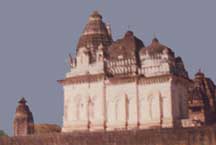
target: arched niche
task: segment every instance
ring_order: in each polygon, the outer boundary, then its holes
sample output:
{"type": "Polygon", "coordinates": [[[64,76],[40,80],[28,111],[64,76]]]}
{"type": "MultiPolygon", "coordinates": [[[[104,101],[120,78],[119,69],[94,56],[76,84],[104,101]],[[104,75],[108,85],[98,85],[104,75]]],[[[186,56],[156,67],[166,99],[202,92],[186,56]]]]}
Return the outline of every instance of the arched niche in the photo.
{"type": "Polygon", "coordinates": [[[95,96],[90,96],[88,102],[88,111],[89,115],[88,113],[89,118],[89,122],[90,120],[91,122],[95,120],[97,116],[95,115],[97,115],[96,111],[97,112],[96,108],[97,110],[97,105],[98,101],[97,103],[97,97],[95,96]]]}
{"type": "Polygon", "coordinates": [[[75,102],[75,106],[77,106],[73,109],[76,110],[75,115],[76,120],[82,121],[86,121],[87,119],[88,101],[85,97],[77,96],[77,98],[75,102]]]}
{"type": "Polygon", "coordinates": [[[125,101],[126,117],[126,121],[129,122],[135,122],[136,124],[137,116],[137,106],[136,97],[134,96],[130,96],[126,94],[125,95],[125,101]]]}
{"type": "Polygon", "coordinates": [[[163,104],[162,100],[163,100],[160,92],[153,90],[155,91],[151,91],[145,96],[141,96],[139,100],[139,116],[141,123],[143,123],[148,122],[153,120],[154,121],[160,121],[160,120],[162,116],[163,108],[163,104]]]}

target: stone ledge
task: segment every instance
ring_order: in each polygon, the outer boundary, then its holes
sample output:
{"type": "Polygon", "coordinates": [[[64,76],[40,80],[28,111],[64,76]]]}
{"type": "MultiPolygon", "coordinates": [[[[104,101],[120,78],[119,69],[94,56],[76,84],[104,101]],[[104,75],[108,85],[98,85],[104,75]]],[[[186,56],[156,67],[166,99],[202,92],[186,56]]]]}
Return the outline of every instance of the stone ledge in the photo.
{"type": "Polygon", "coordinates": [[[33,135],[22,137],[0,137],[0,145],[39,145],[37,144],[44,145],[114,145],[112,144],[119,145],[216,145],[216,126],[207,126],[209,127],[194,128],[162,129],[137,130],[123,131],[118,131],[84,132],[62,133],[54,133],[39,135],[33,135]]]}

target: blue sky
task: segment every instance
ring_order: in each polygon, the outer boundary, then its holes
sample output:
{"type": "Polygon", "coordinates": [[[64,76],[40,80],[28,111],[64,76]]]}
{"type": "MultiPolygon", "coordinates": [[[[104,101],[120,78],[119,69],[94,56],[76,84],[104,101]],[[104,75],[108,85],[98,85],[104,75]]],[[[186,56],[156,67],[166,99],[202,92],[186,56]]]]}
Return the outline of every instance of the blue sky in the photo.
{"type": "Polygon", "coordinates": [[[15,110],[17,105],[17,101],[23,96],[26,98],[31,109],[36,123],[49,123],[62,124],[63,108],[63,94],[62,87],[55,81],[64,78],[64,74],[68,71],[68,66],[66,60],[68,53],[73,53],[80,35],[87,21],[88,17],[92,11],[97,10],[103,15],[104,21],[109,22],[112,28],[114,39],[122,37],[127,30],[129,26],[136,36],[143,40],[146,46],[150,43],[155,32],[161,42],[174,50],[177,55],[181,56],[190,75],[193,78],[194,73],[200,68],[204,71],[206,75],[216,81],[215,55],[216,49],[214,42],[216,42],[216,21],[215,17],[216,11],[216,1],[212,0],[183,0],[179,1],[175,0],[96,0],[39,0],[35,1],[23,0],[1,0],[0,3],[0,128],[6,131],[7,133],[12,134],[12,124],[15,110]]]}

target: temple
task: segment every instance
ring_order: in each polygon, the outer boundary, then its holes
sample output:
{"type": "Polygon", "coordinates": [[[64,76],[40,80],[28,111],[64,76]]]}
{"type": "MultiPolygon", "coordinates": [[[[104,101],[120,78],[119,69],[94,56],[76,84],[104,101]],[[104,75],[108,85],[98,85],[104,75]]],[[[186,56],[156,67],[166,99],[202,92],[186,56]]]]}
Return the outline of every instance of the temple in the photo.
{"type": "Polygon", "coordinates": [[[27,101],[24,99],[26,98],[21,98],[16,109],[16,111],[13,123],[14,135],[15,136],[19,136],[36,135],[50,133],[57,133],[61,132],[61,127],[57,125],[53,124],[49,124],[45,123],[46,124],[35,124],[33,117],[33,115],[29,107],[26,103],[27,101]]]}
{"type": "Polygon", "coordinates": [[[34,122],[32,113],[29,108],[27,104],[26,105],[26,101],[23,97],[19,102],[19,104],[17,108],[16,109],[15,117],[14,120],[13,124],[14,130],[14,136],[25,136],[31,134],[35,133],[34,132],[34,122]]]}
{"type": "Polygon", "coordinates": [[[96,10],[90,16],[77,44],[75,57],[69,56],[69,60],[70,70],[66,74],[65,78],[58,81],[63,86],[64,94],[64,108],[63,125],[62,130],[59,126],[51,124],[34,124],[33,116],[24,98],[21,99],[16,110],[14,121],[14,136],[20,136],[49,133],[91,131],[108,131],[125,130],[163,128],[169,128],[192,127],[214,125],[216,122],[216,87],[213,81],[209,78],[200,70],[196,73],[194,78],[190,79],[181,57],[175,55],[174,51],[170,48],[163,44],[155,37],[149,45],[145,45],[141,39],[137,38],[132,31],[127,31],[121,38],[114,41],[112,37],[111,26],[102,21],[102,17],[96,10]]]}
{"type": "Polygon", "coordinates": [[[73,59],[70,55],[69,60],[71,68],[64,79],[59,81],[63,85],[64,93],[64,110],[63,125],[62,132],[84,131],[88,130],[92,131],[97,130],[118,130],[127,129],[165,128],[180,127],[182,119],[188,119],[188,99],[190,95],[188,89],[192,83],[185,68],[181,57],[175,55],[172,49],[164,45],[155,37],[149,46],[145,46],[141,39],[137,38],[132,31],[127,31],[122,38],[114,41],[111,32],[111,27],[104,22],[101,15],[96,11],[91,14],[82,34],[81,35],[76,50],[76,55],[73,59]]]}
{"type": "Polygon", "coordinates": [[[195,78],[193,80],[193,84],[189,89],[190,97],[189,95],[188,102],[189,107],[188,110],[189,110],[190,126],[195,126],[210,125],[215,124],[216,120],[216,87],[214,83],[211,79],[206,77],[204,73],[200,70],[195,74],[195,78]]]}

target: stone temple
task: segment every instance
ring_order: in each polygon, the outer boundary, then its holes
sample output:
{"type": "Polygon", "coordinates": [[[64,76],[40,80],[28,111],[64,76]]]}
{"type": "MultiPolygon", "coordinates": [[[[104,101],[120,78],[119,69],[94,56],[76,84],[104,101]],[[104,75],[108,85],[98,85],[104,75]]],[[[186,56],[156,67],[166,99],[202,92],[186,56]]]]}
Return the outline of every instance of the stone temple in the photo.
{"type": "Polygon", "coordinates": [[[34,122],[32,113],[29,108],[27,104],[26,105],[26,101],[23,97],[19,102],[19,105],[17,106],[14,120],[13,124],[14,132],[14,136],[20,136],[29,135],[34,133],[34,122]]]}
{"type": "Polygon", "coordinates": [[[71,68],[64,79],[59,81],[63,85],[64,93],[64,101],[63,132],[82,131],[88,130],[92,131],[99,130],[112,130],[133,129],[138,128],[142,129],[153,128],[169,128],[182,126],[182,120],[187,119],[189,114],[188,107],[188,99],[190,95],[188,89],[191,85],[193,81],[189,79],[188,75],[181,57],[175,55],[172,49],[160,43],[157,38],[153,38],[152,43],[147,46],[131,31],[127,31],[122,38],[113,41],[110,25],[103,23],[102,16],[96,11],[91,14],[78,42],[76,50],[76,55],[73,59],[71,54],[69,58],[71,68]]]}
{"type": "Polygon", "coordinates": [[[200,70],[196,73],[194,79],[189,77],[181,57],[175,55],[172,49],[164,45],[156,38],[153,39],[150,45],[146,45],[130,31],[126,32],[123,37],[115,41],[112,39],[111,27],[102,21],[102,16],[97,12],[93,12],[90,16],[87,24],[79,40],[76,50],[76,55],[73,57],[69,55],[70,70],[66,75],[64,79],[58,81],[63,86],[64,94],[64,112],[62,129],[58,126],[50,124],[34,124],[33,114],[23,98],[18,102],[13,123],[14,133],[14,137],[5,136],[0,138],[0,145],[102,145],[188,145],[216,145],[216,87],[213,81],[209,78],[200,70]]]}

